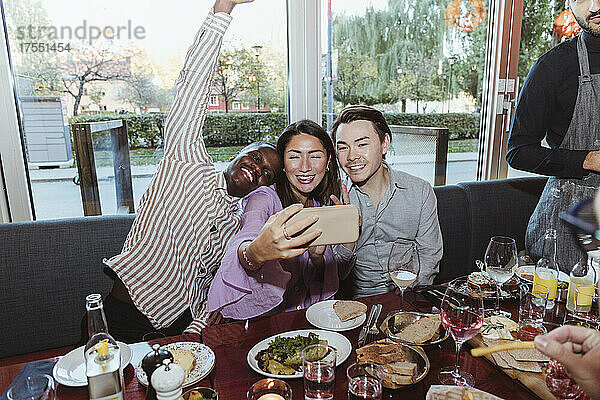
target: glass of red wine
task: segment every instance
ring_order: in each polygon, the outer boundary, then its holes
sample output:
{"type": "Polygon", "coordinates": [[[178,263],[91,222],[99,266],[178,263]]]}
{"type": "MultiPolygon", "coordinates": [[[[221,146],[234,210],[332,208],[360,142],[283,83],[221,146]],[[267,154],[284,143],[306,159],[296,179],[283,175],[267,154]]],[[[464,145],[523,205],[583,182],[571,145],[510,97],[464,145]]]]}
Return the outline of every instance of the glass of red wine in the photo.
{"type": "Polygon", "coordinates": [[[468,373],[460,368],[460,351],[463,343],[477,335],[483,323],[484,312],[483,299],[483,291],[471,282],[467,287],[467,277],[461,277],[450,282],[446,290],[440,307],[442,324],[454,339],[456,344],[456,361],[454,367],[445,368],[440,371],[439,378],[440,382],[444,384],[463,386],[474,386],[474,378],[468,373]]]}

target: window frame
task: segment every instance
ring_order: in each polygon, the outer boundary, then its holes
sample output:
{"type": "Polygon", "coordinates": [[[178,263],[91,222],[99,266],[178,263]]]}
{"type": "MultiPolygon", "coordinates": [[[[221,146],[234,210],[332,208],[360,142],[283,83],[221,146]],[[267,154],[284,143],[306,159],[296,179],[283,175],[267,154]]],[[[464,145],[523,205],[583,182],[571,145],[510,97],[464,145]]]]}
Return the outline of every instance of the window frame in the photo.
{"type": "Polygon", "coordinates": [[[0,120],[0,175],[0,222],[11,222],[30,221],[34,219],[34,212],[24,145],[21,133],[21,120],[17,105],[17,96],[7,40],[7,27],[4,17],[4,7],[0,0],[0,22],[3,29],[0,33],[0,115],[4,116],[0,120]]]}
{"type": "MultiPolygon", "coordinates": [[[[515,93],[499,92],[499,79],[516,79],[516,67],[518,59],[523,0],[491,0],[485,73],[479,153],[477,165],[477,180],[506,178],[508,170],[505,154],[511,115],[514,110],[515,93]],[[510,107],[502,114],[494,113],[504,100],[510,107]]],[[[286,90],[287,118],[291,121],[307,118],[321,123],[322,114],[321,21],[321,0],[286,0],[287,25],[286,90]]],[[[0,16],[3,28],[0,41],[0,112],[5,118],[0,119],[0,174],[0,222],[27,221],[35,218],[31,189],[23,141],[20,128],[21,124],[8,46],[6,24],[4,20],[4,10],[0,7],[0,16]]]]}

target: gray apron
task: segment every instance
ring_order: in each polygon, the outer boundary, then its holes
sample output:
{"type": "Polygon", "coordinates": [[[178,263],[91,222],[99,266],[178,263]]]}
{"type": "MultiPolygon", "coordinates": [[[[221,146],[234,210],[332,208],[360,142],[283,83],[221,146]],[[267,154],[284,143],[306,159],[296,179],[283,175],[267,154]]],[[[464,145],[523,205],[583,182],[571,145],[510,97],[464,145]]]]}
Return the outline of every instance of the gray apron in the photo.
{"type": "MultiPolygon", "coordinates": [[[[557,229],[557,259],[560,269],[568,273],[579,258],[580,251],[577,246],[576,235],[566,223],[559,219],[560,212],[568,210],[571,205],[580,200],[593,197],[596,189],[600,184],[600,175],[596,173],[590,173],[582,179],[570,179],[550,177],[544,189],[540,199],[529,221],[525,237],[526,245],[530,255],[535,259],[541,258],[545,230],[549,228],[557,229]]],[[[577,98],[571,123],[559,148],[573,150],[600,150],[600,74],[591,74],[586,46],[581,35],[577,38],[577,51],[580,68],[579,85],[577,98]]]]}

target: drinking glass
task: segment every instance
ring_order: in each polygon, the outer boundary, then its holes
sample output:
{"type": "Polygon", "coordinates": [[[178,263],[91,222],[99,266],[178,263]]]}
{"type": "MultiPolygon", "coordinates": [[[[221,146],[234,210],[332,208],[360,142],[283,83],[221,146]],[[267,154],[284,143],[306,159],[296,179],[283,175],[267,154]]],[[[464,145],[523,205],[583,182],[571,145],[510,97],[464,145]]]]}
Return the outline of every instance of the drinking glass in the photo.
{"type": "Polygon", "coordinates": [[[263,379],[253,384],[247,393],[247,400],[292,400],[292,388],[285,382],[278,379],[268,378],[270,379],[263,379]]]}
{"type": "Polygon", "coordinates": [[[356,363],[351,365],[347,368],[348,388],[348,400],[354,400],[366,399],[377,400],[381,400],[382,397],[384,370],[382,365],[368,362],[366,363],[356,363]]]}
{"type": "Polygon", "coordinates": [[[454,368],[446,368],[442,369],[439,375],[440,383],[461,386],[473,386],[474,380],[472,376],[460,368],[460,352],[462,344],[476,335],[483,324],[484,311],[483,302],[483,291],[480,285],[471,283],[467,285],[467,277],[461,277],[450,282],[446,290],[440,307],[442,324],[454,339],[456,346],[456,360],[454,368]]]}
{"type": "Polygon", "coordinates": [[[519,287],[519,322],[517,335],[521,340],[528,341],[533,340],[536,335],[548,333],[543,324],[546,311],[546,306],[549,292],[549,288],[540,284],[535,285],[521,284],[519,287]]]}
{"type": "Polygon", "coordinates": [[[510,313],[506,313],[500,310],[499,301],[501,286],[513,276],[514,270],[518,266],[517,249],[515,240],[509,237],[501,236],[495,236],[491,238],[485,253],[484,260],[486,271],[495,281],[497,286],[496,294],[497,292],[494,314],[502,314],[510,318],[510,313]]]}
{"type": "Polygon", "coordinates": [[[405,289],[417,280],[417,278],[420,271],[420,263],[417,249],[414,242],[403,239],[398,239],[393,243],[388,260],[388,276],[395,284],[399,289],[401,293],[401,304],[403,304],[403,298],[405,289]]]}
{"type": "Polygon", "coordinates": [[[336,358],[337,358],[336,349],[331,346],[319,344],[309,346],[302,350],[303,371],[304,379],[304,390],[305,400],[320,399],[333,399],[334,394],[336,358]]]}
{"type": "Polygon", "coordinates": [[[7,396],[9,400],[54,400],[55,396],[55,387],[53,378],[46,374],[40,375],[28,376],[19,380],[7,391],[7,396]]]}

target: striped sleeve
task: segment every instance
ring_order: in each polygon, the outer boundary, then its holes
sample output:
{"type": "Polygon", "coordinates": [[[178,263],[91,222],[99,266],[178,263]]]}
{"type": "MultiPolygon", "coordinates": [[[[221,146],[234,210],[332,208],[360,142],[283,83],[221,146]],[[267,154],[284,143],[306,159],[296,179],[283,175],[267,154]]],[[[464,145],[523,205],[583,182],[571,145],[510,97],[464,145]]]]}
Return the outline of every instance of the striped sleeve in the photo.
{"type": "Polygon", "coordinates": [[[184,65],[176,82],[177,92],[175,100],[167,119],[165,128],[166,136],[165,156],[188,162],[212,162],[206,151],[201,132],[208,106],[208,99],[213,78],[216,67],[223,36],[231,20],[231,16],[224,13],[210,14],[207,18],[198,32],[192,45],[186,54],[184,65]]]}

